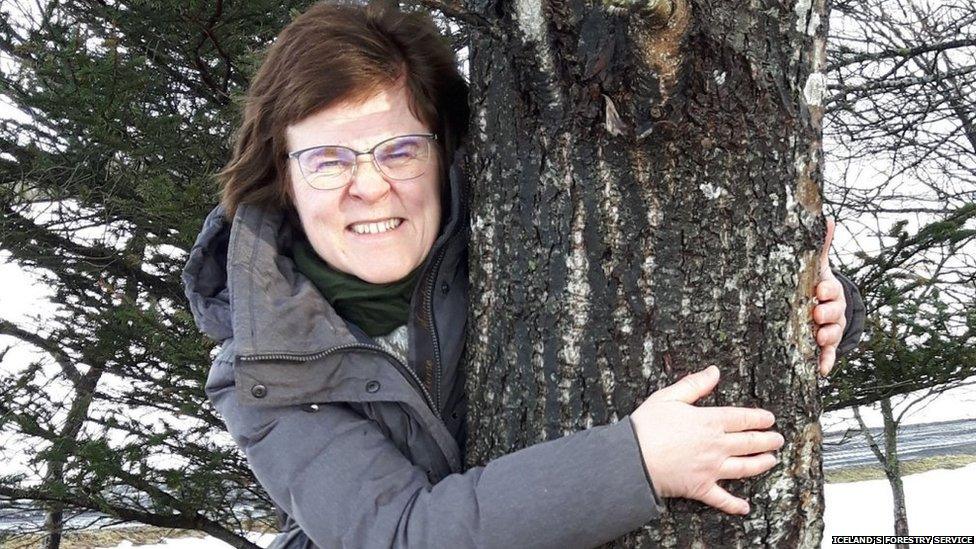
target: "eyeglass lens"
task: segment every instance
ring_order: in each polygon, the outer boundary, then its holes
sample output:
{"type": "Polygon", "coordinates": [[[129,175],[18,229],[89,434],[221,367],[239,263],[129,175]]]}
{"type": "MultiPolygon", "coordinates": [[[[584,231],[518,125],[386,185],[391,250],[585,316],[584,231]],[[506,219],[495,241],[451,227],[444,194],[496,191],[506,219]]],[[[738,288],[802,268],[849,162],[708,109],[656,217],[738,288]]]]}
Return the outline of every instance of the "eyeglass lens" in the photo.
{"type": "MultiPolygon", "coordinates": [[[[423,174],[427,166],[429,154],[429,146],[427,138],[423,136],[402,136],[388,140],[377,145],[373,151],[374,164],[389,178],[399,180],[416,178],[423,174]]],[[[334,188],[346,185],[357,163],[357,153],[351,149],[338,146],[325,146],[306,151],[298,156],[298,160],[302,173],[313,187],[322,188],[334,188]]]]}

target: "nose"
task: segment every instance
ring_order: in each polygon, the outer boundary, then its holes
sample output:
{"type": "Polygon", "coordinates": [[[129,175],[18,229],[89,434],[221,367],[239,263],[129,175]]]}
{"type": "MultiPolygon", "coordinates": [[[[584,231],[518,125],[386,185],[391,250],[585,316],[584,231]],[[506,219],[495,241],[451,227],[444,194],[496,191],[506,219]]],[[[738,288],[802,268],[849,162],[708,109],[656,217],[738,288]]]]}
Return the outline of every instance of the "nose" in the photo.
{"type": "Polygon", "coordinates": [[[349,185],[348,190],[349,194],[370,203],[375,202],[387,195],[391,188],[391,184],[385,177],[376,167],[370,154],[368,159],[358,159],[356,168],[349,185]]]}

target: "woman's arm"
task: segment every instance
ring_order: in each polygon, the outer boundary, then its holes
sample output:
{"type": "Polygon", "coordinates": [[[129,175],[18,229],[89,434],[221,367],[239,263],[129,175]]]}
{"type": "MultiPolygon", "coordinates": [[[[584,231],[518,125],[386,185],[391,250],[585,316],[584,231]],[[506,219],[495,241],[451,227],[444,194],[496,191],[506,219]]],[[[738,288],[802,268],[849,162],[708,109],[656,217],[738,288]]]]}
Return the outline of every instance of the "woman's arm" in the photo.
{"type": "Polygon", "coordinates": [[[258,479],[277,505],[293,518],[307,536],[319,547],[428,547],[433,548],[592,547],[614,539],[659,516],[662,507],[649,482],[629,418],[528,447],[459,474],[451,474],[433,486],[421,468],[410,463],[381,432],[377,425],[342,404],[322,405],[313,413],[296,406],[264,408],[242,405],[237,398],[230,353],[220,353],[211,370],[206,390],[258,479]]]}

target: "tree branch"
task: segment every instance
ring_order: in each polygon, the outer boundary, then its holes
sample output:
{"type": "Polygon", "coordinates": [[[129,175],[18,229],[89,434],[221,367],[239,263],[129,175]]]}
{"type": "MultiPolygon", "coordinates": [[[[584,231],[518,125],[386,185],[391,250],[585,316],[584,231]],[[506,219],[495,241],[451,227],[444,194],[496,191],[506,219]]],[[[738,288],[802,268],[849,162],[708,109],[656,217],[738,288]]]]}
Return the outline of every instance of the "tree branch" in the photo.
{"type": "MultiPolygon", "coordinates": [[[[925,44],[909,48],[886,49],[879,52],[855,54],[845,59],[833,62],[826,67],[825,71],[830,72],[846,66],[867,61],[875,61],[892,58],[911,58],[925,53],[946,51],[952,49],[976,46],[976,38],[965,38],[939,43],[925,44]]],[[[853,53],[842,48],[838,55],[842,56],[846,53],[853,53]]]]}
{"type": "Polygon", "coordinates": [[[55,234],[20,213],[8,205],[2,205],[0,211],[3,223],[12,229],[3,233],[0,242],[16,259],[25,264],[37,265],[62,275],[72,274],[66,269],[72,267],[95,272],[101,271],[120,278],[133,279],[140,283],[143,289],[157,298],[179,299],[183,292],[179,286],[160,279],[138,268],[130,267],[118,251],[106,246],[88,246],[74,242],[68,238],[55,234]]]}
{"type": "Polygon", "coordinates": [[[243,549],[260,549],[259,546],[226,529],[219,524],[199,514],[187,515],[183,514],[167,515],[140,511],[112,504],[76,494],[62,494],[54,495],[35,488],[26,489],[0,485],[0,497],[13,501],[21,500],[58,503],[88,509],[98,509],[105,513],[130,522],[136,522],[161,527],[203,531],[236,547],[243,549]]]}
{"type": "Polygon", "coordinates": [[[853,406],[852,409],[855,417],[860,427],[862,435],[864,436],[868,443],[869,447],[881,463],[885,463],[885,457],[881,451],[869,429],[864,422],[860,414],[860,412],[857,406],[853,406]]]}
{"type": "Polygon", "coordinates": [[[503,35],[502,30],[492,21],[483,15],[466,9],[457,4],[456,2],[448,0],[408,0],[416,5],[429,9],[437,10],[447,17],[456,21],[466,23],[470,27],[486,33],[491,36],[498,38],[503,35]]]}
{"type": "Polygon", "coordinates": [[[80,373],[74,365],[71,357],[64,352],[56,343],[33,332],[26,331],[13,323],[4,319],[0,318],[0,333],[14,337],[41,349],[48,353],[58,364],[68,379],[75,385],[79,383],[82,377],[80,373]]]}

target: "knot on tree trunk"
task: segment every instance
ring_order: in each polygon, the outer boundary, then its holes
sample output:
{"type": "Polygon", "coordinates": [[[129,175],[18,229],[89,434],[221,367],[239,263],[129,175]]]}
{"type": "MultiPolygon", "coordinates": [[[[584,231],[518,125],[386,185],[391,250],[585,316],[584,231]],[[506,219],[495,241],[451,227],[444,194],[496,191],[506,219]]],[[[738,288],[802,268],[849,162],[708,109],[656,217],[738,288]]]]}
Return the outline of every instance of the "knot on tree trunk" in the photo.
{"type": "Polygon", "coordinates": [[[604,0],[607,11],[613,14],[633,14],[647,18],[649,22],[657,26],[665,26],[673,16],[679,3],[684,3],[679,0],[604,0]]]}

